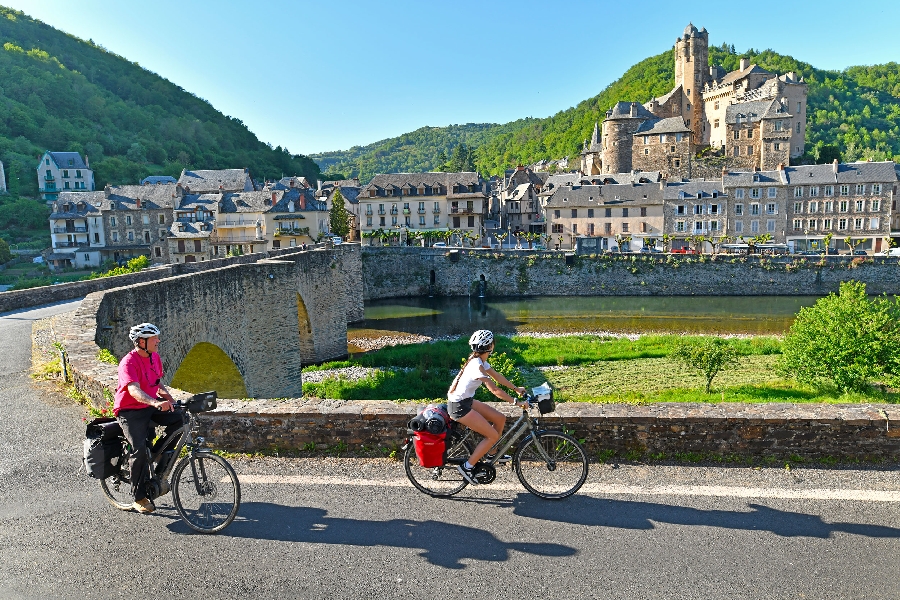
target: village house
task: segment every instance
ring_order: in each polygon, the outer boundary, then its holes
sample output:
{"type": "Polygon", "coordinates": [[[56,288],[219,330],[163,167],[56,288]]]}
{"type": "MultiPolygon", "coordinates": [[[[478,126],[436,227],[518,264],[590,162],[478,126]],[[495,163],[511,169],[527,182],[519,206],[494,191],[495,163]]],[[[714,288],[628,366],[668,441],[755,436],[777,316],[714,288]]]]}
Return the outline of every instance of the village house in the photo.
{"type": "Polygon", "coordinates": [[[727,173],[722,178],[725,191],[731,204],[728,236],[747,239],[766,234],[771,235],[774,243],[785,244],[793,251],[824,251],[825,237],[831,236],[829,247],[843,253],[851,250],[845,241],[848,237],[855,249],[870,253],[883,251],[888,247],[891,234],[891,213],[897,185],[897,173],[893,162],[874,162],[840,163],[836,161],[832,164],[783,167],[770,171],[727,173]]]}
{"type": "Polygon", "coordinates": [[[429,172],[376,175],[368,185],[362,187],[358,198],[361,214],[361,233],[365,235],[379,230],[396,231],[403,239],[409,231],[426,232],[444,232],[454,230],[480,238],[484,236],[484,222],[489,196],[488,184],[475,172],[429,172]]]}
{"type": "Polygon", "coordinates": [[[704,252],[713,250],[712,246],[721,242],[727,234],[726,212],[727,208],[726,197],[721,180],[677,180],[672,181],[660,180],[664,187],[665,217],[664,232],[670,239],[669,250],[692,248],[704,252]],[[693,241],[704,237],[707,241],[701,243],[693,241]]]}
{"type": "Polygon", "coordinates": [[[265,201],[271,205],[264,213],[265,233],[269,249],[276,250],[314,243],[329,231],[329,216],[324,201],[316,198],[313,190],[309,187],[290,187],[286,189],[278,189],[267,191],[270,197],[265,201]]]}
{"type": "Polygon", "coordinates": [[[41,158],[36,170],[37,172],[38,186],[42,199],[49,202],[56,200],[61,192],[68,191],[94,191],[95,187],[93,171],[90,169],[87,157],[83,158],[76,152],[53,152],[47,151],[41,158]]]}
{"type": "Polygon", "coordinates": [[[83,193],[61,192],[53,203],[49,220],[51,239],[51,251],[47,258],[48,266],[54,271],[68,268],[77,269],[99,267],[102,260],[102,251],[105,245],[103,219],[101,215],[101,206],[105,199],[104,192],[87,192],[83,193]]]}
{"type": "Polygon", "coordinates": [[[173,221],[172,210],[175,204],[176,185],[171,184],[141,185],[107,186],[104,190],[104,199],[102,206],[106,236],[106,243],[103,250],[104,260],[122,262],[141,255],[148,255],[154,263],[169,263],[167,236],[173,221]]]}
{"type": "Polygon", "coordinates": [[[361,237],[361,225],[363,215],[360,214],[360,206],[358,198],[361,189],[358,177],[348,180],[320,182],[315,195],[317,199],[325,202],[326,210],[331,210],[335,192],[339,190],[345,201],[345,208],[351,216],[349,241],[359,241],[361,237]]]}
{"type": "MultiPolygon", "coordinates": [[[[215,258],[214,246],[209,242],[215,227],[216,213],[223,193],[188,193],[180,183],[175,186],[175,205],[173,209],[173,221],[167,233],[166,242],[169,258],[168,262],[175,263],[199,262],[215,258]]],[[[222,257],[227,253],[227,249],[222,252],[222,257]]]]}
{"type": "Polygon", "coordinates": [[[664,181],[651,182],[646,178],[633,182],[619,183],[610,178],[605,183],[599,180],[588,185],[578,184],[554,186],[550,194],[542,199],[542,207],[547,219],[551,247],[562,249],[574,249],[578,237],[599,237],[599,250],[628,252],[657,246],[661,240],[664,228],[664,181]]]}

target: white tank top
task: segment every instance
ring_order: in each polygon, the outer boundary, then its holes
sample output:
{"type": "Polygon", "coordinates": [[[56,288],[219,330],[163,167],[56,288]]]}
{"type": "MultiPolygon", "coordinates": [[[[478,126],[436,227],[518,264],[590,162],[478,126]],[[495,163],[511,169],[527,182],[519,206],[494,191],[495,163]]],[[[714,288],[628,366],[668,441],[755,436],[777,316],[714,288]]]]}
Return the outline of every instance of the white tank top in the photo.
{"type": "Polygon", "coordinates": [[[491,368],[487,362],[476,357],[469,361],[458,380],[456,386],[455,391],[448,391],[447,398],[449,402],[458,402],[464,399],[473,397],[478,388],[481,386],[486,377],[481,371],[479,367],[481,366],[486,370],[491,368]]]}

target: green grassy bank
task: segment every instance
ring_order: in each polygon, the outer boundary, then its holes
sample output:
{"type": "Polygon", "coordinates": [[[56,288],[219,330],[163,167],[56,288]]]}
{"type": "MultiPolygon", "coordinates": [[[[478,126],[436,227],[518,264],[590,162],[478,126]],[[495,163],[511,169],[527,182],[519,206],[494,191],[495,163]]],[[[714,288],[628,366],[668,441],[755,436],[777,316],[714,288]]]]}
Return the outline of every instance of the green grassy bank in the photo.
{"type": "MultiPolygon", "coordinates": [[[[780,377],[774,370],[781,348],[780,339],[771,337],[729,338],[728,342],[740,356],[739,364],[720,373],[715,379],[710,393],[704,393],[705,381],[701,374],[667,357],[680,341],[703,338],[672,335],[647,335],[636,339],[596,336],[573,336],[544,338],[521,336],[497,338],[496,355],[501,353],[516,367],[523,383],[530,386],[549,381],[556,391],[557,400],[602,403],[702,402],[898,402],[900,394],[873,388],[866,393],[842,394],[833,389],[813,387],[780,377]]],[[[304,383],[304,395],[326,398],[349,399],[431,400],[443,398],[452,378],[451,370],[458,367],[468,350],[465,339],[391,347],[356,356],[348,360],[306,368],[304,372],[354,366],[376,368],[373,374],[355,382],[334,376],[317,383],[304,383]]]]}

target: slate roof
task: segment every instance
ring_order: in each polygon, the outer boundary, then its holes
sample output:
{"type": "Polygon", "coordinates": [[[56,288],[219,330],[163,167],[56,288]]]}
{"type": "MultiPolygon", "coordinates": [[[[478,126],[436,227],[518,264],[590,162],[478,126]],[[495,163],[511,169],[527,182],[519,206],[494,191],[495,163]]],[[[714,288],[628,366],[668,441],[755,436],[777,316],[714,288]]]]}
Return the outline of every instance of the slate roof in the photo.
{"type": "Polygon", "coordinates": [[[209,238],[214,228],[211,219],[206,221],[192,222],[174,222],[169,229],[169,237],[176,238],[188,238],[192,239],[201,238],[209,238]],[[202,226],[206,229],[204,231],[199,228],[202,226]]]}
{"type": "Polygon", "coordinates": [[[669,92],[662,96],[653,99],[662,105],[669,101],[673,95],[677,92],[681,91],[683,88],[682,84],[679,84],[669,92]]]}
{"type": "Polygon", "coordinates": [[[220,170],[199,170],[193,171],[183,170],[178,182],[183,186],[190,189],[190,193],[205,193],[223,191],[229,192],[248,191],[254,191],[254,186],[247,169],[222,169],[220,170]]]}
{"type": "Polygon", "coordinates": [[[520,201],[528,197],[528,190],[532,187],[532,183],[523,183],[515,187],[515,188],[506,199],[508,201],[520,201]]]}
{"type": "Polygon", "coordinates": [[[733,83],[751,74],[762,74],[775,75],[769,71],[762,68],[755,64],[751,64],[746,69],[742,70],[738,69],[730,72],[723,77],[720,83],[723,84],[733,83]]]}
{"type": "Polygon", "coordinates": [[[456,197],[472,196],[487,197],[483,191],[472,193],[461,193],[453,194],[453,185],[475,185],[481,188],[482,180],[476,172],[426,172],[424,173],[408,173],[380,174],[375,176],[368,185],[362,187],[363,191],[374,187],[381,190],[392,189],[395,196],[399,196],[402,187],[407,186],[417,188],[421,185],[433,186],[440,184],[447,193],[456,197]]]}
{"type": "Polygon", "coordinates": [[[222,195],[218,193],[213,193],[209,194],[187,194],[180,198],[179,204],[175,207],[175,211],[190,211],[196,208],[202,208],[214,213],[218,211],[218,203],[222,195]]]}
{"type": "Polygon", "coordinates": [[[292,187],[312,187],[306,177],[298,176],[289,176],[285,177],[282,177],[277,183],[289,188],[292,187]],[[294,181],[293,186],[291,186],[291,181],[294,181]]]}
{"type": "Polygon", "coordinates": [[[658,184],[643,184],[639,185],[625,184],[608,184],[603,185],[565,186],[557,188],[544,205],[547,208],[576,208],[580,207],[595,208],[606,208],[620,204],[631,203],[635,205],[662,204],[663,200],[662,192],[658,184]]]}
{"type": "Polygon", "coordinates": [[[165,175],[167,176],[149,176],[140,181],[140,185],[152,185],[170,183],[177,183],[177,180],[173,177],[165,175]]]}
{"type": "Polygon", "coordinates": [[[521,184],[526,183],[542,186],[550,175],[545,172],[537,172],[527,168],[514,170],[509,176],[506,183],[506,190],[510,191],[521,184]]]}
{"type": "Polygon", "coordinates": [[[562,186],[636,184],[656,183],[660,180],[661,171],[634,171],[629,173],[586,175],[582,175],[578,173],[570,173],[550,176],[544,186],[539,196],[544,197],[551,195],[557,189],[562,186]]]}
{"type": "Polygon", "coordinates": [[[103,208],[113,210],[137,210],[137,199],[141,200],[142,208],[153,209],[170,209],[175,207],[177,196],[176,183],[164,183],[153,185],[138,185],[108,186],[104,192],[106,199],[103,208]]]}
{"type": "MultiPolygon", "coordinates": [[[[47,153],[59,168],[89,169],[89,168],[79,153],[75,152],[52,152],[48,151],[47,153]],[[68,164],[71,159],[72,164],[68,164]]],[[[40,164],[37,168],[40,169],[40,164]]]]}
{"type": "Polygon", "coordinates": [[[342,195],[349,204],[357,204],[360,191],[360,187],[354,186],[339,186],[329,190],[326,197],[328,201],[330,201],[335,190],[340,189],[342,195]]]}
{"type": "MultiPolygon", "coordinates": [[[[727,188],[744,186],[749,187],[772,185],[783,185],[787,182],[785,171],[774,171],[746,172],[730,172],[722,176],[723,185],[727,188]]],[[[832,167],[828,165],[829,169],[832,167]]]]}
{"type": "Polygon", "coordinates": [[[745,102],[728,105],[726,108],[726,115],[725,120],[727,124],[735,124],[739,115],[742,122],[755,122],[763,119],[784,118],[788,118],[792,117],[783,104],[777,99],[768,100],[745,102]]]}
{"type": "Polygon", "coordinates": [[[717,197],[726,197],[721,179],[714,180],[687,180],[668,182],[664,190],[664,200],[697,199],[697,193],[701,194],[702,200],[713,199],[713,192],[716,192],[717,197]]]}
{"type": "MultiPolygon", "coordinates": [[[[243,192],[223,193],[219,204],[219,213],[261,213],[270,210],[271,206],[266,206],[266,201],[271,201],[273,192],[269,191],[253,191],[249,192],[243,192]]],[[[278,192],[274,192],[279,200],[283,193],[278,192]]]]}
{"type": "Polygon", "coordinates": [[[692,131],[686,126],[683,117],[673,117],[656,120],[649,120],[642,122],[634,135],[649,135],[675,133],[689,133],[692,131]]]}
{"type": "Polygon", "coordinates": [[[654,119],[658,118],[645,108],[641,103],[621,101],[615,104],[606,114],[606,119],[621,119],[630,118],[654,119]],[[637,109],[637,117],[631,117],[631,108],[632,104],[635,104],[637,109]]]}
{"type": "Polygon", "coordinates": [[[69,218],[76,218],[99,214],[104,197],[104,192],[92,191],[94,192],[61,192],[53,205],[53,210],[49,217],[50,219],[69,218]],[[63,211],[62,207],[69,203],[73,209],[68,211],[63,211]],[[78,206],[80,202],[84,202],[84,208],[79,211],[78,206]]]}

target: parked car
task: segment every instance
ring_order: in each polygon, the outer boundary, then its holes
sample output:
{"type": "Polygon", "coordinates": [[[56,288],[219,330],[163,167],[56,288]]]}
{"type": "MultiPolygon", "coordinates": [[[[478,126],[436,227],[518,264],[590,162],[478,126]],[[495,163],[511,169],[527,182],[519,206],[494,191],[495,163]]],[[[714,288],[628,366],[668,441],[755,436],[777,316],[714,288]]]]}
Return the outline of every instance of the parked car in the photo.
{"type": "Polygon", "coordinates": [[[640,248],[640,253],[646,254],[651,253],[661,253],[662,251],[661,249],[654,247],[649,247],[645,246],[640,248]]]}
{"type": "Polygon", "coordinates": [[[698,250],[691,248],[676,248],[671,250],[671,254],[699,254],[698,250]]]}
{"type": "Polygon", "coordinates": [[[331,239],[331,240],[334,245],[338,245],[342,243],[342,238],[337,236],[333,236],[331,239]]]}
{"type": "Polygon", "coordinates": [[[853,250],[852,255],[857,256],[868,256],[868,252],[866,250],[856,249],[858,250],[853,250]]]}
{"type": "Polygon", "coordinates": [[[432,247],[437,248],[446,248],[447,246],[448,245],[444,242],[437,242],[433,244],[432,247]]]}
{"type": "Polygon", "coordinates": [[[900,257],[900,248],[891,248],[884,252],[885,251],[875,253],[874,256],[879,257],[891,256],[894,257],[900,257]]]}

